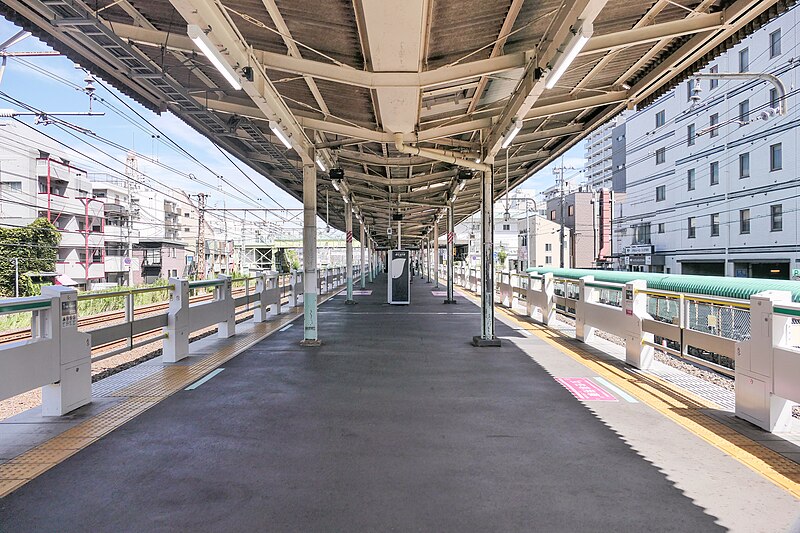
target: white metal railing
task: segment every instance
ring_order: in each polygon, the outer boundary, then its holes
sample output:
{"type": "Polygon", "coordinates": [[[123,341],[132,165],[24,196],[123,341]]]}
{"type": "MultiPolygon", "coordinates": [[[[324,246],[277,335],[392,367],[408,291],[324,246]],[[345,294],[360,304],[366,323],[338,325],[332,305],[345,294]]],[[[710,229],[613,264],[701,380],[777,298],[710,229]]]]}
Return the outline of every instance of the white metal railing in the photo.
{"type": "MultiPolygon", "coordinates": [[[[506,307],[525,306],[524,314],[551,328],[558,314],[574,319],[576,339],[586,342],[597,329],[620,337],[625,343],[626,362],[638,368],[648,369],[652,362],[655,348],[736,378],[736,414],[769,431],[786,430],[791,413],[791,406],[800,400],[800,304],[792,303],[790,292],[766,291],[754,295],[748,300],[648,289],[645,281],[637,280],[622,284],[597,281],[592,275],[576,279],[554,277],[552,273],[518,273],[500,271],[495,273],[495,289],[498,296],[497,304],[506,307]]],[[[455,269],[454,282],[474,293],[480,291],[480,271],[462,264],[455,269]]],[[[446,278],[446,269],[443,265],[439,273],[440,278],[446,278]]]]}
{"type": "MultiPolygon", "coordinates": [[[[168,285],[161,287],[123,290],[93,294],[78,294],[75,289],[59,286],[44,286],[40,297],[0,300],[0,315],[23,313],[31,313],[30,338],[0,344],[0,401],[42,386],[43,414],[50,416],[63,415],[91,401],[91,363],[163,339],[163,358],[165,362],[176,362],[189,355],[189,338],[192,332],[216,325],[218,337],[225,338],[235,334],[237,314],[253,312],[253,321],[262,322],[282,312],[284,298],[291,307],[303,305],[304,277],[302,271],[284,275],[272,271],[259,273],[252,277],[234,279],[225,275],[212,280],[192,281],[181,278],[170,278],[168,285]],[[78,302],[105,298],[118,299],[121,309],[84,319],[101,324],[86,331],[79,331],[78,308],[78,302]],[[164,303],[135,308],[136,295],[163,290],[169,295],[164,303]],[[191,292],[206,293],[190,297],[191,292]],[[92,356],[92,350],[101,352],[92,356]]],[[[344,267],[325,270],[320,273],[321,293],[327,293],[346,283],[346,273],[344,267]]],[[[354,267],[354,278],[360,268],[354,267]]]]}

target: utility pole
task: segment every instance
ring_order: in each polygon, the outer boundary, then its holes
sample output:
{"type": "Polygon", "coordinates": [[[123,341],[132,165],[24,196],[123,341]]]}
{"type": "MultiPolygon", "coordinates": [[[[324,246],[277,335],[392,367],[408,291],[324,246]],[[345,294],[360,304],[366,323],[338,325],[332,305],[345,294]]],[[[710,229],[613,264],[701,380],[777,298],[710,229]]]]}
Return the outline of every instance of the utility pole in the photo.
{"type": "Polygon", "coordinates": [[[560,185],[560,199],[559,203],[560,217],[560,268],[565,268],[565,217],[564,213],[565,185],[565,170],[574,170],[574,167],[565,167],[563,163],[563,155],[561,167],[553,167],[553,174],[560,176],[557,178],[560,185]]]}
{"type": "Polygon", "coordinates": [[[205,212],[206,200],[209,195],[205,193],[197,193],[198,203],[198,240],[197,275],[198,279],[204,279],[205,275],[205,212]]]}

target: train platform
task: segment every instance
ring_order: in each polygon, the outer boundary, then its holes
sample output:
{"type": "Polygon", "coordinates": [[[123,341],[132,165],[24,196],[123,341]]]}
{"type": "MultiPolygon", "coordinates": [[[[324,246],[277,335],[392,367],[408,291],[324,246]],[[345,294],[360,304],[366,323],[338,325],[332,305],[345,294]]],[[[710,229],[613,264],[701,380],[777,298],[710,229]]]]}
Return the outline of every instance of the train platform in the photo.
{"type": "Polygon", "coordinates": [[[297,312],[244,330],[228,340],[208,339],[192,345],[192,357],[171,366],[156,360],[95,384],[95,401],[64,420],[46,423],[32,411],[8,422],[42,444],[22,445],[0,467],[0,531],[426,531],[800,531],[800,468],[792,456],[799,451],[793,443],[736,422],[722,406],[651,374],[631,370],[616,358],[506,312],[498,312],[497,335],[503,340],[500,348],[474,348],[469,342],[480,326],[480,311],[471,294],[457,292],[458,305],[442,305],[441,289],[416,277],[409,306],[386,305],[386,277],[381,277],[354,296],[359,305],[345,305],[341,292],[319,306],[320,348],[301,348],[302,323],[297,312]]]}

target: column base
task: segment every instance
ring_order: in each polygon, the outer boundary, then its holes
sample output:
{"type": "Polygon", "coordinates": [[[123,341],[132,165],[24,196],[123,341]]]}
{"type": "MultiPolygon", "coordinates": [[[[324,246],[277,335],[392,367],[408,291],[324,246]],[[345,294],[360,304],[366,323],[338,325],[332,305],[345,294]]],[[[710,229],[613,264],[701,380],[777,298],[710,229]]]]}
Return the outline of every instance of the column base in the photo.
{"type": "Polygon", "coordinates": [[[472,341],[472,345],[476,347],[501,347],[501,343],[500,339],[496,338],[490,339],[485,339],[480,336],[474,336],[472,341]]]}
{"type": "Polygon", "coordinates": [[[442,302],[445,304],[457,304],[458,302],[454,299],[446,299],[442,302]]]}
{"type": "Polygon", "coordinates": [[[358,302],[354,300],[345,300],[345,305],[354,305],[358,304],[358,302]]]}
{"type": "Polygon", "coordinates": [[[300,342],[301,347],[318,347],[322,345],[322,341],[318,339],[305,339],[300,342]]]}

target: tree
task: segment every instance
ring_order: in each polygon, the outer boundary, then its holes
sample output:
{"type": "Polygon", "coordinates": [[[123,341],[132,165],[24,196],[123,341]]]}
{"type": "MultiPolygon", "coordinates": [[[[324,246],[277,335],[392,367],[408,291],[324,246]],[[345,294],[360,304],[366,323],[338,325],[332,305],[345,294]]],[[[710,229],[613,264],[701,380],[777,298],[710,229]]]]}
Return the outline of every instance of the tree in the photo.
{"type": "Polygon", "coordinates": [[[291,270],[296,271],[300,269],[301,267],[299,256],[296,250],[290,249],[286,249],[285,253],[287,261],[291,270]]]}
{"type": "Polygon", "coordinates": [[[500,249],[497,255],[498,260],[500,267],[504,266],[508,255],[503,246],[501,245],[500,249]]]}
{"type": "Polygon", "coordinates": [[[0,228],[0,295],[7,296],[15,296],[15,258],[18,262],[19,278],[19,296],[30,296],[38,293],[31,280],[29,273],[48,272],[54,272],[61,235],[57,228],[45,218],[38,218],[26,227],[14,228],[0,228]]]}

